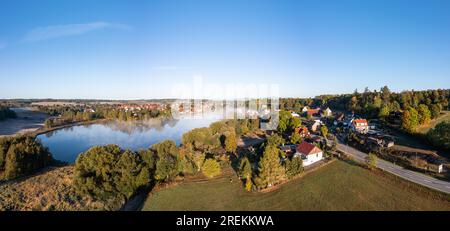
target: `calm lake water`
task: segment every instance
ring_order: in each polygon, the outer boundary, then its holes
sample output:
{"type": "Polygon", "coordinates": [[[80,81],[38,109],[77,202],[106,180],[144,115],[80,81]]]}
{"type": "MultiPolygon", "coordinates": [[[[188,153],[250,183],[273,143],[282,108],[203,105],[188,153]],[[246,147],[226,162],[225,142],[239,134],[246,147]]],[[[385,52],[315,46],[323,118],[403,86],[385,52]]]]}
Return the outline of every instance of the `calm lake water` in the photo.
{"type": "Polygon", "coordinates": [[[92,147],[98,145],[116,144],[125,149],[137,150],[149,148],[151,145],[167,139],[174,140],[178,145],[183,134],[195,128],[206,127],[213,122],[218,121],[219,117],[209,116],[210,117],[199,119],[187,119],[163,121],[159,119],[156,119],[143,122],[134,122],[112,121],[99,124],[83,125],[66,128],[37,136],[42,142],[44,146],[48,147],[54,158],[58,160],[65,161],[69,163],[74,163],[78,155],[92,147]]]}

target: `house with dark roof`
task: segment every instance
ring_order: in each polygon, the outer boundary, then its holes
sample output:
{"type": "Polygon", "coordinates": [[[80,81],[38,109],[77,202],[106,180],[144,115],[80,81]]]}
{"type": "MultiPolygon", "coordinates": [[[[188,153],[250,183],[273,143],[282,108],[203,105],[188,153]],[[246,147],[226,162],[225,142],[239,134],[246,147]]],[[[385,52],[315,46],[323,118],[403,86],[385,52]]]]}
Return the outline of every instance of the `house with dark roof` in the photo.
{"type": "Polygon", "coordinates": [[[303,164],[303,166],[307,166],[317,162],[323,159],[323,151],[319,148],[314,145],[309,143],[305,141],[304,140],[301,144],[297,145],[296,150],[296,152],[293,157],[302,158],[303,164]]]}

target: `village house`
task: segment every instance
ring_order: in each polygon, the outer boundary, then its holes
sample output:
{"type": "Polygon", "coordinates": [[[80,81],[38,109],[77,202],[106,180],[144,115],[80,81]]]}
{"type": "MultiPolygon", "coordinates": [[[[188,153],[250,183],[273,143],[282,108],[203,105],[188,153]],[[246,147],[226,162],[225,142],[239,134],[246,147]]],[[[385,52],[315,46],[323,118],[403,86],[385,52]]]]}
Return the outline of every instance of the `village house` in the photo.
{"type": "Polygon", "coordinates": [[[310,109],[306,106],[302,108],[302,113],[305,113],[310,109]]]}
{"type": "Polygon", "coordinates": [[[323,151],[319,148],[314,145],[309,143],[305,141],[302,142],[302,143],[298,145],[296,149],[296,154],[295,152],[294,157],[298,157],[302,158],[303,164],[303,166],[307,166],[317,162],[323,159],[323,151]]]}
{"type": "Polygon", "coordinates": [[[308,127],[310,131],[315,132],[320,128],[320,126],[324,125],[323,124],[321,120],[312,120],[314,121],[309,121],[308,123],[308,127]]]}
{"type": "Polygon", "coordinates": [[[321,115],[323,117],[328,117],[332,116],[332,112],[330,108],[328,107],[324,110],[322,110],[321,115]]]}
{"type": "Polygon", "coordinates": [[[351,123],[350,127],[353,131],[365,134],[366,133],[369,131],[369,127],[368,123],[366,119],[354,119],[351,123]]]}
{"type": "Polygon", "coordinates": [[[320,110],[321,112],[320,108],[315,108],[317,109],[308,109],[306,113],[307,116],[312,116],[310,117],[315,116],[319,116],[320,114],[320,110]]]}

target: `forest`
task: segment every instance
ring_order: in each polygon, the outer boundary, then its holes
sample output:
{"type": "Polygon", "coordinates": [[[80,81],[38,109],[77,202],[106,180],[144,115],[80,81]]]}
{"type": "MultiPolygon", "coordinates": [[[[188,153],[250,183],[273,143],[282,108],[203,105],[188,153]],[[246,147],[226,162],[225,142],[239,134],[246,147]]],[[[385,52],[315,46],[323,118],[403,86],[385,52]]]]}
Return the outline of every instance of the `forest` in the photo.
{"type": "Polygon", "coordinates": [[[436,117],[441,110],[448,110],[449,104],[450,90],[444,90],[440,89],[434,90],[414,91],[414,90],[397,93],[391,91],[387,85],[379,90],[372,91],[367,88],[361,93],[355,90],[353,94],[331,95],[323,95],[312,98],[305,99],[293,98],[284,98],[280,100],[280,106],[282,109],[293,110],[299,112],[304,106],[315,107],[329,107],[334,110],[352,112],[363,116],[369,119],[382,118],[398,112],[402,112],[411,108],[419,110],[421,105],[426,106],[430,111],[432,117],[436,117]]]}

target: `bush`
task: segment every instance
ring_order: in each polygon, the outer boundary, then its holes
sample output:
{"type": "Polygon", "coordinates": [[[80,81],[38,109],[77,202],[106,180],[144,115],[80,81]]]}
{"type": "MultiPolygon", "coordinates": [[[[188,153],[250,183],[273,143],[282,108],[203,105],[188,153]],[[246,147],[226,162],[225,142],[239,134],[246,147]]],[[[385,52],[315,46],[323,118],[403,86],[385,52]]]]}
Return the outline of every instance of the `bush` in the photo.
{"type": "Polygon", "coordinates": [[[209,178],[211,178],[217,176],[221,174],[221,169],[219,164],[216,160],[212,159],[207,159],[204,163],[202,169],[203,174],[209,178]]]}
{"type": "Polygon", "coordinates": [[[443,148],[447,150],[450,150],[450,122],[446,121],[448,122],[442,122],[438,124],[432,129],[427,133],[427,137],[430,142],[435,146],[443,148]]]}
{"type": "Polygon", "coordinates": [[[184,147],[197,151],[206,152],[212,151],[213,149],[220,148],[221,146],[219,135],[213,135],[211,129],[207,128],[196,128],[182,135],[182,143],[184,147]]]}
{"type": "Polygon", "coordinates": [[[177,158],[177,170],[178,172],[184,174],[182,175],[190,174],[194,174],[196,171],[196,165],[193,160],[188,157],[185,152],[187,150],[182,149],[182,153],[180,149],[180,153],[177,158]]]}
{"type": "Polygon", "coordinates": [[[21,136],[19,137],[6,138],[0,139],[0,170],[4,170],[3,177],[5,179],[13,179],[21,176],[25,176],[33,173],[40,169],[50,165],[53,163],[53,159],[47,148],[43,147],[39,140],[37,140],[33,137],[29,136],[21,136]]]}
{"type": "Polygon", "coordinates": [[[372,153],[369,153],[365,160],[367,165],[369,169],[375,169],[377,165],[377,161],[378,159],[376,155],[372,153]]]}
{"type": "Polygon", "coordinates": [[[151,182],[153,170],[151,166],[146,162],[141,154],[149,154],[145,152],[135,153],[128,150],[122,150],[118,145],[107,145],[94,147],[79,155],[75,163],[74,180],[74,185],[77,191],[81,194],[93,196],[95,198],[105,200],[114,197],[121,196],[125,198],[129,198],[135,194],[139,189],[147,187],[151,182]]]}

